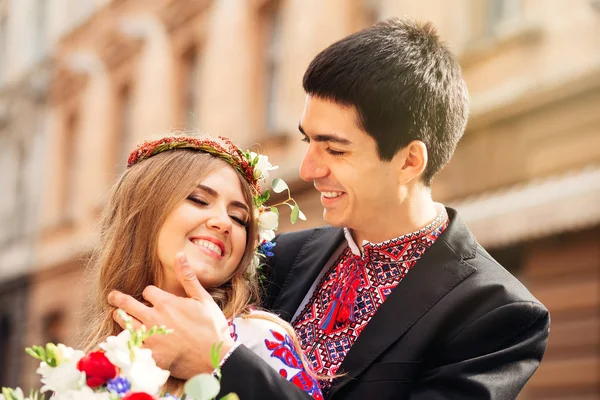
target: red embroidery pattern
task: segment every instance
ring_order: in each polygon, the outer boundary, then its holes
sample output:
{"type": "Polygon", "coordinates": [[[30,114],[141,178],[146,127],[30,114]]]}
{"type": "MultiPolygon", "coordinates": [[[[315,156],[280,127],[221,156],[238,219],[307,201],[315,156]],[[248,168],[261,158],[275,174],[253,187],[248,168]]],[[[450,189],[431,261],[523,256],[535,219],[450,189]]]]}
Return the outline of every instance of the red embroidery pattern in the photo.
{"type": "MultiPolygon", "coordinates": [[[[329,324],[322,322],[331,317],[331,303],[336,298],[331,294],[346,281],[344,275],[348,273],[346,269],[341,267],[357,257],[348,246],[318,284],[310,300],[294,321],[293,326],[299,337],[302,350],[311,364],[313,371],[321,375],[335,375],[347,353],[380,306],[412,267],[443,232],[448,224],[447,213],[442,213],[434,222],[421,230],[386,242],[375,244],[369,243],[363,246],[362,261],[352,264],[358,266],[359,282],[355,292],[354,307],[351,311],[352,318],[341,318],[329,324]]],[[[325,394],[329,388],[331,382],[323,380],[319,382],[325,394]]]]}

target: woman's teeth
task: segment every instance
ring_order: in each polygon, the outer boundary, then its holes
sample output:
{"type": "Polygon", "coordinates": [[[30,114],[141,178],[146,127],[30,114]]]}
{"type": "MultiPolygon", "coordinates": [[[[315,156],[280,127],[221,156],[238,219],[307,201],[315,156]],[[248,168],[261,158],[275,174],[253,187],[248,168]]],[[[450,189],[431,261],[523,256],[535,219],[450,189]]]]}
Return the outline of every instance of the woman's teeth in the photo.
{"type": "Polygon", "coordinates": [[[199,246],[202,246],[214,252],[220,256],[222,256],[222,252],[220,247],[217,245],[207,240],[201,239],[199,240],[195,240],[191,241],[196,245],[199,246]]]}

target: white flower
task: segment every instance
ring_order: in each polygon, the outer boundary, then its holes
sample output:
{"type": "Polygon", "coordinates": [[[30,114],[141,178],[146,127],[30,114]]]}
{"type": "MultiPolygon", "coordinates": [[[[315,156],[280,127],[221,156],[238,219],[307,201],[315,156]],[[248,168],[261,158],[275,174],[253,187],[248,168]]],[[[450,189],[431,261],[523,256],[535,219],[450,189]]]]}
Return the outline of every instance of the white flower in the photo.
{"type": "Polygon", "coordinates": [[[278,227],[278,222],[279,218],[278,214],[272,211],[265,211],[260,214],[258,219],[259,229],[264,230],[276,230],[278,227]]]}
{"type": "Polygon", "coordinates": [[[50,390],[60,394],[70,390],[77,390],[85,378],[83,373],[76,368],[77,364],[81,358],[85,355],[82,351],[75,350],[62,344],[58,344],[57,349],[59,354],[57,358],[60,362],[59,366],[53,367],[49,366],[46,362],[41,362],[39,368],[35,371],[42,376],[41,381],[43,385],[40,392],[45,392],[50,390]]]}
{"type": "Polygon", "coordinates": [[[68,347],[63,344],[58,344],[57,346],[60,357],[62,360],[61,365],[63,361],[64,362],[76,365],[79,361],[85,354],[85,353],[79,350],[76,350],[70,347],[68,347]]]}
{"type": "Polygon", "coordinates": [[[128,344],[131,337],[131,334],[129,330],[124,330],[117,336],[109,336],[104,343],[102,343],[98,346],[105,351],[106,356],[112,364],[123,370],[128,369],[131,365],[131,355],[128,344]]]}
{"type": "Polygon", "coordinates": [[[258,161],[254,168],[254,176],[256,179],[260,179],[266,182],[269,177],[269,171],[275,170],[280,167],[276,166],[273,166],[269,161],[267,156],[259,154],[252,152],[250,152],[251,159],[253,160],[258,156],[258,161]]]}
{"type": "Polygon", "coordinates": [[[52,400],[109,400],[110,396],[109,392],[95,392],[90,388],[85,386],[80,390],[70,390],[64,393],[53,396],[52,400]]]}
{"type": "Polygon", "coordinates": [[[135,392],[145,392],[155,396],[167,380],[169,376],[169,371],[163,370],[157,366],[154,360],[150,349],[141,349],[138,348],[134,349],[135,355],[134,361],[124,375],[131,381],[131,390],[135,392]]]}
{"type": "Polygon", "coordinates": [[[68,363],[64,363],[56,367],[52,367],[42,361],[36,372],[42,376],[41,381],[43,385],[41,389],[41,393],[51,390],[58,394],[64,393],[70,390],[77,390],[85,378],[84,373],[78,370],[75,365],[68,363]]]}
{"type": "Polygon", "coordinates": [[[260,213],[258,218],[259,238],[259,242],[261,243],[266,240],[266,241],[270,241],[274,239],[275,235],[275,231],[278,227],[278,222],[279,218],[278,214],[272,211],[264,211],[260,213]]]}
{"type": "Polygon", "coordinates": [[[275,234],[274,230],[262,230],[260,231],[259,232],[259,239],[260,243],[263,243],[265,241],[270,241],[274,239],[276,235],[275,234]]]}
{"type": "Polygon", "coordinates": [[[107,338],[105,343],[101,343],[99,347],[105,351],[106,356],[113,364],[121,369],[121,374],[129,380],[131,384],[131,390],[135,392],[145,392],[155,396],[164,384],[169,376],[169,371],[160,369],[156,364],[150,349],[134,348],[130,350],[128,344],[131,337],[130,331],[124,330],[117,336],[112,336],[107,338]]]}

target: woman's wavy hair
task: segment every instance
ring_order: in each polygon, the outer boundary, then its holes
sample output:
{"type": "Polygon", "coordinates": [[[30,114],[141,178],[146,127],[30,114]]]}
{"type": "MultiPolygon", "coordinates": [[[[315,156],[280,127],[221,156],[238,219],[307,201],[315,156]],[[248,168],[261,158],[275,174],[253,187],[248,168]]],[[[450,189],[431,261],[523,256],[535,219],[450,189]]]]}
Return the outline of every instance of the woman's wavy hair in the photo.
{"type": "MultiPolygon", "coordinates": [[[[88,279],[92,280],[93,289],[86,314],[87,330],[82,336],[81,345],[88,351],[95,348],[109,336],[118,334],[122,329],[112,318],[113,307],[107,302],[108,295],[113,289],[125,293],[144,303],[141,292],[149,285],[161,286],[164,279],[163,269],[159,261],[157,247],[159,232],[167,216],[190,195],[202,180],[213,172],[225,166],[232,167],[224,161],[209,154],[192,150],[169,150],[131,166],[120,178],[112,189],[101,219],[100,241],[88,264],[88,279]]],[[[228,318],[249,313],[250,309],[259,302],[259,286],[257,276],[257,267],[254,257],[258,234],[258,223],[255,213],[251,213],[246,229],[247,237],[245,250],[238,267],[227,281],[219,287],[207,289],[228,318]]],[[[245,200],[252,209],[253,201],[251,188],[244,178],[237,172],[245,200]]],[[[180,386],[173,377],[168,384],[171,388],[180,386]]]]}

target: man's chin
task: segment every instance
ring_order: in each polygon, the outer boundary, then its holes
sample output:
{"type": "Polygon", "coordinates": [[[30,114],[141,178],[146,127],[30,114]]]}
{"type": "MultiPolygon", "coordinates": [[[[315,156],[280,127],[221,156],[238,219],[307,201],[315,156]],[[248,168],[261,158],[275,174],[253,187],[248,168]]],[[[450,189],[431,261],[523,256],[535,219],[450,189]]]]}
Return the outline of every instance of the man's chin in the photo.
{"type": "Polygon", "coordinates": [[[327,211],[327,209],[324,209],[323,216],[323,218],[327,224],[333,227],[340,228],[345,227],[344,220],[344,218],[340,215],[333,212],[327,211]]]}

